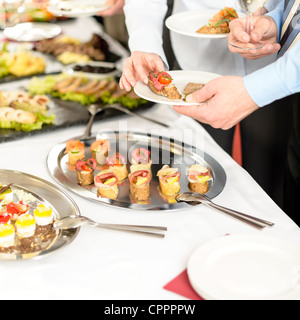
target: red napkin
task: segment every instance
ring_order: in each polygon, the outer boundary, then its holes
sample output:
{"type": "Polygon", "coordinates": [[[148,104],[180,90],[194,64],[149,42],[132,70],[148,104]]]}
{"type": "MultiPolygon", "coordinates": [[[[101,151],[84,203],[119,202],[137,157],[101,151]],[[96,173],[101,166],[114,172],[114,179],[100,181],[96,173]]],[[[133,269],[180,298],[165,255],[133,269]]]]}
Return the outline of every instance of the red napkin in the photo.
{"type": "Polygon", "coordinates": [[[164,289],[180,295],[192,300],[205,300],[197,294],[191,285],[189,279],[188,274],[186,269],[179,275],[165,286],[164,285],[164,289]]]}

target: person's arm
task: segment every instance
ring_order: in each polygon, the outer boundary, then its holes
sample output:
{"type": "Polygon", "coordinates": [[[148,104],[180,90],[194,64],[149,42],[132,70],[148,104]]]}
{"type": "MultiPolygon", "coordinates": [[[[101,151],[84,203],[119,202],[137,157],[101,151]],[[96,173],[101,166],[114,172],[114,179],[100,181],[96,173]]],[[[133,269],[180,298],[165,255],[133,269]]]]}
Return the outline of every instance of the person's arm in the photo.
{"type": "Polygon", "coordinates": [[[109,8],[98,13],[99,16],[106,17],[117,15],[123,13],[123,9],[125,2],[125,0],[108,0],[106,4],[110,7],[109,8]]]}
{"type": "Polygon", "coordinates": [[[147,84],[148,80],[149,72],[154,71],[163,71],[168,68],[167,60],[163,48],[163,26],[164,20],[168,7],[167,0],[126,0],[124,10],[129,37],[129,47],[131,52],[131,56],[126,61],[123,68],[122,76],[119,83],[121,88],[130,91],[137,83],[140,80],[147,84]]]}
{"type": "Polygon", "coordinates": [[[283,1],[281,0],[268,0],[265,4],[264,6],[267,12],[270,12],[276,9],[278,5],[283,1]]]}
{"type": "Polygon", "coordinates": [[[126,19],[126,23],[129,35],[129,47],[131,52],[139,52],[154,53],[160,56],[166,65],[167,60],[163,48],[163,29],[164,19],[168,9],[167,2],[166,0],[126,0],[125,3],[124,11],[126,19]]]}
{"type": "Polygon", "coordinates": [[[282,98],[300,92],[300,61],[299,61],[300,45],[299,40],[284,56],[272,64],[245,77],[244,82],[247,91],[258,106],[262,107],[282,98]]]}
{"type": "Polygon", "coordinates": [[[284,5],[285,1],[283,0],[281,0],[274,9],[275,10],[269,11],[269,13],[267,15],[273,18],[277,25],[278,31],[278,42],[280,41],[281,33],[281,29],[283,22],[284,5]]]}

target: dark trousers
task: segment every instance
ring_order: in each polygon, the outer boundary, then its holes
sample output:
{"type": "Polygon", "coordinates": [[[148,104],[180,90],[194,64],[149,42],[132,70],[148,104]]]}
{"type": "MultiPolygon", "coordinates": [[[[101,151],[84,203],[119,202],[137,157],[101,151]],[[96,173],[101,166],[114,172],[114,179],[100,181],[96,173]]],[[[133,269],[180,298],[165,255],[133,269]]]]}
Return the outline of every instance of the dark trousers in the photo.
{"type": "MultiPolygon", "coordinates": [[[[282,100],[275,102],[269,106],[260,109],[243,120],[240,124],[241,131],[242,151],[243,167],[281,208],[283,208],[283,192],[286,167],[288,144],[291,133],[292,113],[292,109],[294,102],[294,97],[289,97],[282,100]]],[[[231,155],[232,153],[234,129],[226,131],[216,129],[204,124],[205,128],[222,148],[231,155]]]]}

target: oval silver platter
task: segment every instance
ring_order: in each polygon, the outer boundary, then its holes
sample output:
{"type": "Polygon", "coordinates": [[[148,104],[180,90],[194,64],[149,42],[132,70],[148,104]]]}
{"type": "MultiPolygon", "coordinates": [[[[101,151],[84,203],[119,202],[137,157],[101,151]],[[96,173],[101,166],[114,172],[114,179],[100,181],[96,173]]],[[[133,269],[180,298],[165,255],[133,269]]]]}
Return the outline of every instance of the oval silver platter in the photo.
{"type": "MultiPolygon", "coordinates": [[[[172,199],[168,199],[161,194],[159,189],[159,181],[156,175],[163,165],[169,165],[170,167],[179,168],[181,175],[181,192],[190,192],[187,172],[191,165],[196,164],[202,164],[210,170],[212,177],[210,184],[209,192],[206,194],[211,200],[222,192],[225,186],[227,177],[223,167],[213,158],[200,150],[177,141],[171,140],[167,138],[140,133],[118,132],[102,132],[100,136],[94,136],[89,139],[81,140],[86,146],[86,150],[85,159],[91,158],[90,146],[96,139],[109,139],[111,146],[110,156],[117,152],[124,156],[127,161],[128,172],[130,172],[130,156],[132,151],[140,147],[145,148],[151,151],[152,169],[152,173],[153,177],[150,184],[150,197],[149,201],[142,203],[137,203],[130,195],[129,183],[128,178],[119,188],[120,191],[117,200],[113,200],[102,198],[97,195],[97,187],[94,185],[84,187],[78,184],[76,172],[68,167],[68,155],[65,154],[66,146],[66,142],[61,143],[53,147],[48,155],[47,164],[50,173],[54,179],[67,189],[84,198],[90,200],[107,205],[126,209],[151,211],[172,210],[176,210],[186,208],[190,205],[183,203],[178,203],[172,199]]],[[[72,140],[81,139],[79,138],[73,138],[72,140]]]]}
{"type": "MultiPolygon", "coordinates": [[[[57,219],[73,215],[80,216],[80,210],[74,201],[62,190],[53,184],[35,176],[20,172],[0,169],[0,183],[6,185],[13,183],[12,190],[17,193],[22,192],[31,195],[36,198],[38,203],[50,206],[52,209],[56,220],[57,219]]],[[[41,251],[20,254],[19,252],[8,253],[0,253],[0,260],[20,260],[37,259],[43,257],[60,249],[71,243],[76,237],[80,229],[81,228],[75,229],[63,230],[57,231],[55,239],[47,247],[41,251]]]]}

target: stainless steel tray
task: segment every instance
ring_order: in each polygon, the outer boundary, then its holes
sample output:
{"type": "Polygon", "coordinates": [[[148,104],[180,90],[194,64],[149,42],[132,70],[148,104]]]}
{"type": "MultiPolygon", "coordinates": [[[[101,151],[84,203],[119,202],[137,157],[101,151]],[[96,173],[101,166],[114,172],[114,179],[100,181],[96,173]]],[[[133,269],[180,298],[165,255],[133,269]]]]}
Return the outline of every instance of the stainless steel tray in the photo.
{"type": "MultiPolygon", "coordinates": [[[[55,185],[35,176],[20,172],[0,169],[0,182],[7,185],[13,183],[12,189],[14,190],[21,191],[20,190],[32,195],[37,199],[39,203],[42,203],[51,207],[56,218],[62,218],[73,215],[80,216],[80,210],[74,201],[63,191],[55,185]]],[[[24,254],[17,254],[19,253],[10,254],[0,253],[0,260],[14,260],[37,259],[47,255],[71,243],[76,237],[80,229],[79,227],[78,229],[62,230],[58,231],[55,239],[47,249],[39,252],[24,254]]]]}
{"type": "MultiPolygon", "coordinates": [[[[202,164],[208,168],[212,175],[212,180],[209,191],[206,195],[212,200],[223,191],[226,183],[226,174],[222,166],[214,159],[209,155],[196,148],[182,144],[182,142],[171,140],[167,138],[139,133],[117,132],[108,132],[101,135],[110,140],[113,150],[120,152],[127,159],[128,173],[131,165],[128,156],[134,148],[143,147],[151,151],[151,158],[153,162],[152,169],[153,177],[151,183],[150,192],[151,196],[149,202],[145,203],[136,203],[130,196],[129,185],[128,178],[120,188],[120,192],[117,201],[102,198],[97,196],[97,189],[94,185],[86,187],[80,186],[77,181],[76,172],[70,169],[67,164],[68,160],[65,150],[66,146],[65,142],[55,145],[51,150],[47,159],[47,165],[50,173],[54,179],[67,189],[84,198],[90,200],[103,204],[127,209],[140,210],[151,210],[155,211],[168,210],[176,210],[188,207],[186,203],[179,203],[163,198],[159,191],[159,181],[156,175],[163,165],[167,164],[171,167],[178,167],[182,174],[180,182],[181,184],[181,192],[189,191],[189,185],[187,173],[190,166],[197,163],[202,164]]],[[[92,157],[89,148],[97,137],[93,137],[83,141],[86,147],[86,158],[92,157]]]]}

